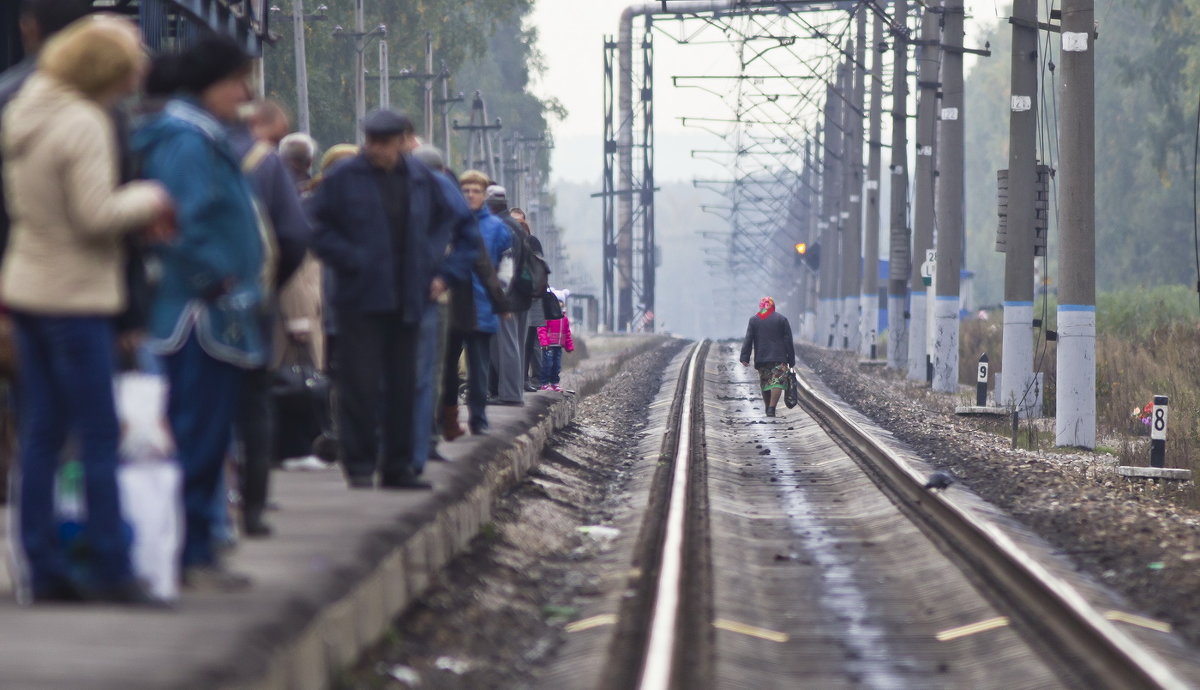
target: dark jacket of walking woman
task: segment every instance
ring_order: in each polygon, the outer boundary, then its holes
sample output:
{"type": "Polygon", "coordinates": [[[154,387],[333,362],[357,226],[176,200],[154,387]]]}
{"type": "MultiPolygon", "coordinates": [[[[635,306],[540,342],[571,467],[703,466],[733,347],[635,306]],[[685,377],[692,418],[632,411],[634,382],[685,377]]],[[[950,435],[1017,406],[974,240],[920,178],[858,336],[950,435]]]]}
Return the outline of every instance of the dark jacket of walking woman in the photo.
{"type": "Polygon", "coordinates": [[[788,319],[775,311],[775,303],[771,297],[765,297],[760,301],[759,310],[749,321],[740,356],[741,364],[749,367],[752,350],[754,355],[754,366],[758,370],[767,417],[774,417],[778,401],[785,387],[789,368],[795,365],[795,352],[792,331],[788,319]]]}

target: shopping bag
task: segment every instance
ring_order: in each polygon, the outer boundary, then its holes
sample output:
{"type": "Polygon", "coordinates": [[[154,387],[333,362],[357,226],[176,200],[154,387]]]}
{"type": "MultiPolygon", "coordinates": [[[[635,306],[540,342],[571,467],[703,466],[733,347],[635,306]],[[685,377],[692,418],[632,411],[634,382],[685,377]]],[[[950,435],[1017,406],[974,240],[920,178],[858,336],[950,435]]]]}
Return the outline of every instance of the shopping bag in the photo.
{"type": "Polygon", "coordinates": [[[794,369],[789,369],[788,373],[786,377],[786,382],[784,394],[784,400],[786,407],[790,409],[796,407],[799,403],[799,385],[797,375],[794,369]]]}
{"type": "Polygon", "coordinates": [[[178,598],[178,574],[179,553],[182,542],[183,524],[180,507],[182,474],[177,462],[139,462],[122,464],[119,468],[117,477],[123,517],[132,530],[130,557],[133,573],[146,584],[152,594],[167,601],[178,598]]]}
{"type": "Polygon", "coordinates": [[[129,372],[118,377],[116,386],[118,415],[122,429],[119,453],[121,462],[117,477],[123,517],[133,533],[130,554],[134,574],[145,582],[153,594],[165,600],[172,600],[178,597],[178,562],[183,534],[181,499],[182,472],[176,458],[175,447],[166,419],[167,383],[163,377],[129,372]]]}

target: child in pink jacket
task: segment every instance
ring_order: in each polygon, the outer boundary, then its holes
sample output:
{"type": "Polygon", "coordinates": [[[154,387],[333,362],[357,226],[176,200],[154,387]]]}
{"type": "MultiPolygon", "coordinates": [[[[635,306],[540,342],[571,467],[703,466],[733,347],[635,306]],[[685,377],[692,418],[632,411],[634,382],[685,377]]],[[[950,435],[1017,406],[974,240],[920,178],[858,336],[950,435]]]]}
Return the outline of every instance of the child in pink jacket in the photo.
{"type": "Polygon", "coordinates": [[[540,391],[563,391],[559,384],[563,348],[569,353],[574,350],[569,321],[566,315],[565,305],[560,299],[560,305],[563,312],[563,318],[547,320],[545,325],[538,328],[539,343],[542,349],[541,386],[540,391]]]}

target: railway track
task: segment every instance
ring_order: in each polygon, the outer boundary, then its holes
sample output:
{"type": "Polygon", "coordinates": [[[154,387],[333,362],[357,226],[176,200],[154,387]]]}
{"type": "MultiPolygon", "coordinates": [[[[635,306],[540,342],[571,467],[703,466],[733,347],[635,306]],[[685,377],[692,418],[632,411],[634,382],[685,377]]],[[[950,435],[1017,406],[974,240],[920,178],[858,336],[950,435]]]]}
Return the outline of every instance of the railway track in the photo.
{"type": "Polygon", "coordinates": [[[740,367],[731,348],[706,342],[691,347],[676,385],[651,498],[635,551],[634,586],[625,598],[609,654],[604,687],[649,689],[722,687],[1016,687],[1187,688],[1195,682],[1096,609],[1069,583],[1023,550],[1005,531],[954,498],[955,488],[942,493],[924,488],[928,478],[811,383],[801,382],[801,405],[775,419],[763,419],[753,371],[740,367]]]}

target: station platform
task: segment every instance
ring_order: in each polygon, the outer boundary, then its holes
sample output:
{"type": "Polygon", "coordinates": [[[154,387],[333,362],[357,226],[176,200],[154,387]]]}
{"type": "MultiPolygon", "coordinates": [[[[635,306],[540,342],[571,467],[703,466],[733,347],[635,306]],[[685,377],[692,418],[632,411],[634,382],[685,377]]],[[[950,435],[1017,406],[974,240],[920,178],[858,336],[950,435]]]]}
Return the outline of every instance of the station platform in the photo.
{"type": "MultiPolygon", "coordinates": [[[[628,358],[664,342],[661,336],[590,336],[585,339],[589,356],[563,377],[563,386],[577,393],[527,393],[525,407],[489,406],[490,432],[484,436],[466,436],[438,448],[451,462],[429,464],[425,475],[434,485],[434,491],[350,491],[338,470],[273,473],[271,501],[280,507],[267,515],[275,534],[266,540],[242,540],[230,558],[230,567],[253,577],[254,587],[238,594],[184,593],[173,610],[151,611],[91,605],[17,606],[5,560],[0,559],[0,686],[7,689],[46,688],[251,688],[299,690],[327,688],[337,673],[383,636],[392,620],[428,587],[435,575],[490,521],[493,504],[537,463],[547,439],[572,421],[577,399],[599,389],[628,358]]],[[[8,554],[8,528],[0,524],[0,550],[8,554]]]]}

